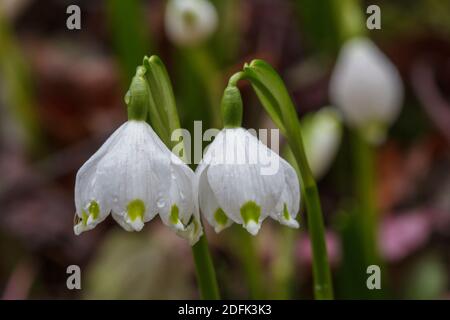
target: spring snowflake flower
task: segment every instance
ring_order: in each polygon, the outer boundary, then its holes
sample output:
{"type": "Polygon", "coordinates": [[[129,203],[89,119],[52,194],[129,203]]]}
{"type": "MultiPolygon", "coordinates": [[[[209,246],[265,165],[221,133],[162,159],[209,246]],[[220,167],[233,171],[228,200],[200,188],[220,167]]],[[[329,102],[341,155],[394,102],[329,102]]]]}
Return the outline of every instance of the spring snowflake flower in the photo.
{"type": "Polygon", "coordinates": [[[399,74],[395,67],[373,42],[366,38],[355,38],[345,43],[339,55],[330,83],[330,96],[332,103],[341,108],[345,119],[349,125],[362,130],[368,139],[374,142],[379,142],[384,139],[385,129],[397,118],[400,111],[403,95],[403,85],[399,74]]]}
{"type": "Polygon", "coordinates": [[[76,218],[73,232],[78,235],[83,232],[94,228],[111,213],[118,224],[128,231],[140,231],[146,222],[150,221],[158,214],[164,223],[182,235],[190,239],[192,244],[196,242],[202,233],[199,217],[198,209],[195,204],[192,183],[194,176],[193,171],[187,166],[168,149],[153,130],[144,120],[146,116],[146,109],[141,106],[147,87],[142,73],[138,72],[133,81],[126,99],[128,106],[129,120],[117,129],[91,158],[81,167],[76,176],[75,191],[76,218]]]}
{"type": "Polygon", "coordinates": [[[210,145],[196,171],[196,184],[198,192],[200,210],[209,223],[219,232],[234,222],[243,225],[252,236],[257,234],[264,219],[269,216],[290,227],[298,228],[299,224],[295,219],[299,209],[300,195],[298,177],[292,166],[267,147],[248,131],[242,128],[226,128],[221,131],[210,145]]]}
{"type": "Polygon", "coordinates": [[[217,27],[218,21],[217,13],[215,7],[207,0],[170,0],[167,5],[165,17],[165,28],[168,36],[171,41],[180,46],[193,46],[202,42],[212,34],[217,27]]]}

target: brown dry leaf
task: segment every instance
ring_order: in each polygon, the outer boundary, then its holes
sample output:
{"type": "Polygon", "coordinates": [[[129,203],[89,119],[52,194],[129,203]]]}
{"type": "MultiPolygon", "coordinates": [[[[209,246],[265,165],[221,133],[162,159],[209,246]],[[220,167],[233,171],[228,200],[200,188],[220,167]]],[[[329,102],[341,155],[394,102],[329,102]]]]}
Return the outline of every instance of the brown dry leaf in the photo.
{"type": "Polygon", "coordinates": [[[427,175],[432,164],[434,153],[436,146],[434,137],[428,137],[412,146],[407,150],[402,150],[400,146],[394,142],[387,143],[379,152],[377,159],[378,202],[381,210],[385,211],[390,209],[415,193],[421,185],[420,181],[427,175]]]}

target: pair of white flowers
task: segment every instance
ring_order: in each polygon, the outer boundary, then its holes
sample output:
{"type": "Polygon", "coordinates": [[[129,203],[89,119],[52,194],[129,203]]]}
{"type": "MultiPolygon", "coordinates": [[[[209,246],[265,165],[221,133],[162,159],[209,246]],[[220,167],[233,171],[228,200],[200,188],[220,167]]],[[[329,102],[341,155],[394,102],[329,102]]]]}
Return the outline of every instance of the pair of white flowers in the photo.
{"type": "Polygon", "coordinates": [[[145,121],[129,120],[114,132],[98,151],[81,167],[77,174],[75,189],[76,219],[74,227],[75,235],[92,229],[110,214],[126,231],[140,231],[145,223],[159,215],[163,222],[194,245],[203,233],[200,218],[200,211],[217,232],[235,223],[243,225],[251,234],[256,235],[264,219],[269,216],[288,226],[299,227],[295,218],[299,209],[300,193],[297,174],[291,166],[272,151],[248,131],[242,128],[228,128],[221,131],[208,148],[195,173],[168,149],[149,125],[145,121]],[[278,170],[270,175],[264,175],[258,154],[270,153],[272,159],[279,161],[278,170]],[[229,154],[239,155],[230,159],[229,154]]]}

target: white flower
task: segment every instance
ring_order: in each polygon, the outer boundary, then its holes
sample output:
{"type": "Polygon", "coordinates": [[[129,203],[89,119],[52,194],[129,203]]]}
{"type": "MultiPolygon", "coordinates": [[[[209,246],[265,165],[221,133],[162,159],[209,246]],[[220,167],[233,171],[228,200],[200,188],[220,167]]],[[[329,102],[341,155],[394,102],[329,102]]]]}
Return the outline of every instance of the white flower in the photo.
{"type": "Polygon", "coordinates": [[[264,219],[269,216],[290,227],[298,228],[298,223],[295,219],[299,209],[300,195],[298,178],[293,168],[284,160],[268,148],[248,131],[242,128],[229,128],[221,131],[210,145],[196,171],[196,184],[198,189],[200,210],[210,224],[219,232],[234,222],[242,225],[253,235],[257,234],[264,219]]]}
{"type": "Polygon", "coordinates": [[[168,37],[176,44],[182,46],[191,46],[199,44],[211,35],[216,29],[218,21],[217,13],[215,8],[208,0],[170,0],[167,6],[165,16],[165,27],[168,37]]]}
{"type": "Polygon", "coordinates": [[[342,132],[341,118],[336,108],[330,107],[325,107],[315,113],[306,115],[302,120],[301,125],[304,145],[308,163],[315,178],[319,179],[326,173],[334,159],[338,151],[341,140],[342,132]]]}
{"type": "Polygon", "coordinates": [[[102,146],[80,169],[77,174],[75,188],[75,199],[77,220],[74,229],[75,235],[92,229],[112,212],[113,217],[126,231],[140,231],[144,224],[159,214],[164,223],[190,238],[191,242],[195,244],[202,232],[194,199],[194,194],[192,186],[194,175],[193,171],[183,163],[166,147],[148,124],[143,121],[129,120],[114,132],[102,146]]]}
{"type": "Polygon", "coordinates": [[[368,138],[376,142],[383,140],[385,132],[384,128],[390,125],[397,117],[400,111],[403,95],[403,85],[399,74],[395,67],[373,42],[366,38],[355,38],[345,43],[339,55],[330,83],[330,96],[332,103],[342,109],[344,117],[350,126],[363,130],[368,138]]]}

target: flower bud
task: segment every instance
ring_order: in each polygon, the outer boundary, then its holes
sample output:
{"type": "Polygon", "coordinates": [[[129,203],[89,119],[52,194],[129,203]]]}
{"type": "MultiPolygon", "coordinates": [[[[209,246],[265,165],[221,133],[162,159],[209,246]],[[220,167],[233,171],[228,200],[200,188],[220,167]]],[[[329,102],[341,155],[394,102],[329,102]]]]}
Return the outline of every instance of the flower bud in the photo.
{"type": "Polygon", "coordinates": [[[385,139],[386,129],[399,115],[403,97],[403,85],[399,74],[395,67],[373,42],[366,38],[354,38],[345,43],[340,52],[330,83],[330,98],[332,103],[340,108],[348,125],[361,131],[364,137],[371,142],[378,143],[385,139]]]}
{"type": "Polygon", "coordinates": [[[302,120],[302,128],[303,140],[308,163],[315,178],[318,179],[322,177],[329,168],[335,158],[341,142],[342,132],[342,128],[341,117],[336,108],[330,107],[326,107],[314,113],[306,115],[302,120]]]}
{"type": "Polygon", "coordinates": [[[211,35],[217,27],[218,19],[217,13],[215,8],[208,0],[170,0],[167,5],[165,17],[165,29],[170,40],[177,45],[182,46],[193,46],[199,44],[211,35]]]}

